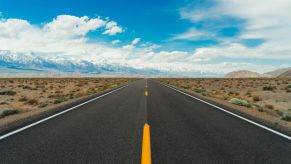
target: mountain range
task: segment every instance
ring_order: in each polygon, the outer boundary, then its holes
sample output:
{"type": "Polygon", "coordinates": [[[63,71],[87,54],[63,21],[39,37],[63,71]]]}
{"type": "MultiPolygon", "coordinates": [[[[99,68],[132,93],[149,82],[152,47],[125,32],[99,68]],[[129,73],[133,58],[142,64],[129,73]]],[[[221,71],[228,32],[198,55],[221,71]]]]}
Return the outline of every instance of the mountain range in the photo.
{"type": "Polygon", "coordinates": [[[6,75],[12,72],[16,74],[36,74],[34,73],[41,74],[70,74],[77,73],[81,74],[100,75],[151,75],[151,74],[158,75],[165,73],[163,72],[152,69],[138,69],[127,66],[116,64],[98,64],[90,61],[73,59],[62,57],[54,56],[53,58],[43,55],[38,55],[32,52],[28,53],[18,53],[7,51],[0,51],[0,69],[4,71],[0,71],[0,75],[6,75]]]}
{"type": "Polygon", "coordinates": [[[29,77],[33,76],[38,77],[43,76],[47,77],[54,76],[137,76],[160,77],[177,77],[178,74],[180,78],[181,77],[210,77],[222,77],[223,74],[212,73],[206,72],[185,72],[163,71],[157,69],[145,68],[136,68],[125,64],[115,63],[110,62],[110,59],[106,60],[102,60],[102,59],[91,61],[84,58],[83,59],[76,57],[60,55],[56,54],[54,55],[40,54],[32,52],[24,53],[15,52],[0,50],[0,77],[15,77],[24,76],[29,77]]]}
{"type": "Polygon", "coordinates": [[[256,72],[245,70],[233,71],[228,73],[223,77],[228,78],[273,78],[282,78],[291,77],[291,67],[286,67],[288,68],[282,68],[278,69],[268,72],[261,74],[256,72]]]}
{"type": "MultiPolygon", "coordinates": [[[[23,76],[152,76],[175,77],[178,75],[181,77],[222,77],[223,74],[206,73],[196,72],[177,72],[161,71],[156,69],[142,68],[135,68],[130,66],[124,65],[117,63],[112,63],[105,61],[92,61],[81,59],[72,58],[71,56],[38,54],[33,52],[23,53],[19,53],[8,51],[0,50],[0,77],[23,76]]],[[[234,71],[226,74],[224,77],[229,78],[242,78],[269,77],[291,77],[291,67],[283,68],[262,74],[246,70],[234,71]]]]}

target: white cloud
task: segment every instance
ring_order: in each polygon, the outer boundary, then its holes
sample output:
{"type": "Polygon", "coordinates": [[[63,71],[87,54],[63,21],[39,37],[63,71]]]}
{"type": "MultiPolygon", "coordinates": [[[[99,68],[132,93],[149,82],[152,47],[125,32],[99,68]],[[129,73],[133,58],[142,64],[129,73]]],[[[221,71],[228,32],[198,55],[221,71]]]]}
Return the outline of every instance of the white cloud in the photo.
{"type": "MultiPolygon", "coordinates": [[[[290,39],[291,35],[290,31],[291,23],[291,17],[290,13],[291,5],[291,1],[287,0],[245,0],[241,1],[233,0],[217,0],[217,3],[205,10],[186,8],[181,9],[180,13],[182,18],[195,22],[207,19],[222,19],[226,16],[238,18],[247,21],[242,28],[241,26],[241,34],[233,41],[221,40],[221,45],[209,48],[201,48],[196,50],[195,57],[202,59],[212,59],[216,57],[252,58],[271,59],[291,59],[291,49],[290,45],[291,43],[290,39]],[[250,48],[238,43],[239,39],[259,39],[264,40],[263,44],[259,46],[250,48]]],[[[186,38],[187,34],[184,38],[186,38]]]]}
{"type": "Polygon", "coordinates": [[[102,30],[104,26],[104,28],[108,30],[110,27],[118,27],[116,24],[112,26],[112,21],[103,20],[100,18],[93,18],[91,19],[86,16],[82,17],[79,17],[67,15],[61,15],[56,17],[53,21],[45,24],[41,26],[35,25],[30,24],[28,21],[19,19],[0,19],[0,49],[3,50],[20,51],[18,52],[28,51],[32,51],[50,53],[61,52],[73,54],[79,54],[87,51],[96,45],[91,44],[87,43],[88,38],[85,36],[91,31],[102,30]],[[107,24],[110,24],[107,29],[107,24]]]}
{"type": "Polygon", "coordinates": [[[133,41],[129,44],[122,47],[125,49],[131,50],[135,48],[135,45],[139,43],[141,39],[140,38],[137,38],[133,39],[133,41]]]}
{"type": "Polygon", "coordinates": [[[132,42],[132,43],[130,44],[135,45],[139,43],[141,39],[139,38],[135,38],[132,42]]]}
{"type": "Polygon", "coordinates": [[[113,40],[111,43],[114,45],[120,43],[122,41],[118,40],[113,40]]]}
{"type": "Polygon", "coordinates": [[[118,26],[116,22],[112,21],[111,21],[107,23],[105,29],[106,27],[106,31],[102,34],[115,35],[118,33],[124,32],[123,31],[123,29],[119,26],[118,26]]]}
{"type": "Polygon", "coordinates": [[[71,37],[85,36],[88,32],[93,31],[103,26],[107,26],[108,23],[102,19],[98,18],[89,19],[87,16],[79,17],[68,15],[60,15],[55,19],[51,22],[46,24],[43,28],[43,31],[47,33],[50,36],[62,38],[71,37]]]}
{"type": "Polygon", "coordinates": [[[214,35],[211,33],[206,31],[198,30],[194,28],[190,28],[189,30],[184,33],[180,34],[178,34],[174,36],[171,38],[169,39],[172,40],[192,40],[203,39],[212,37],[214,35]]]}

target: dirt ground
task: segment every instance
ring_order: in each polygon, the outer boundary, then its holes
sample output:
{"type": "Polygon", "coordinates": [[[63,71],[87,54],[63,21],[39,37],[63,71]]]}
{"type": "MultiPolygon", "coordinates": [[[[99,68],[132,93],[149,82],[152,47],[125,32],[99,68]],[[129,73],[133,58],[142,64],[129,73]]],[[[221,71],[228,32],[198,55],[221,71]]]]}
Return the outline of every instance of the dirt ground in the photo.
{"type": "Polygon", "coordinates": [[[21,113],[59,104],[66,101],[86,96],[122,85],[126,84],[137,79],[129,78],[8,78],[6,79],[0,79],[0,118],[7,116],[12,114],[21,113]]]}
{"type": "Polygon", "coordinates": [[[239,79],[213,78],[194,79],[178,78],[161,78],[157,80],[161,81],[160,82],[175,86],[182,89],[198,94],[206,98],[209,98],[215,100],[224,104],[234,105],[239,107],[242,111],[250,114],[256,117],[264,117],[264,119],[271,119],[276,124],[281,123],[290,125],[291,117],[291,79],[261,78],[239,79]],[[244,102],[240,104],[240,102],[244,102]]]}

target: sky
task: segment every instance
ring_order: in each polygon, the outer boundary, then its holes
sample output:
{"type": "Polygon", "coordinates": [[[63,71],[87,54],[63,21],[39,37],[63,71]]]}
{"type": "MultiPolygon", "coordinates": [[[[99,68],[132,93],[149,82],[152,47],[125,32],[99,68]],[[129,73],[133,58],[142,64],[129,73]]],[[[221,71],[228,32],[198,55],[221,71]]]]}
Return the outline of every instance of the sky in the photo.
{"type": "Polygon", "coordinates": [[[159,0],[114,0],[84,0],[80,1],[74,0],[28,0],[24,1],[14,0],[0,0],[0,50],[6,50],[14,52],[33,52],[52,57],[56,56],[76,60],[86,60],[98,64],[116,64],[136,68],[153,69],[178,73],[183,72],[189,75],[201,72],[212,74],[224,74],[231,71],[240,70],[247,70],[256,71],[261,73],[283,67],[291,66],[291,0],[159,0]]]}

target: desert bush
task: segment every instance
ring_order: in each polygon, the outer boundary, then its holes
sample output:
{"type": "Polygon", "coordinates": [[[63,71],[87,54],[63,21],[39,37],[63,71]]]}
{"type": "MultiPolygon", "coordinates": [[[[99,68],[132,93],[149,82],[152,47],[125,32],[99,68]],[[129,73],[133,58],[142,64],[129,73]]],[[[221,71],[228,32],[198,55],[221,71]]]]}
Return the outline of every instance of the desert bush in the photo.
{"type": "Polygon", "coordinates": [[[14,114],[19,113],[19,110],[15,109],[7,109],[3,110],[3,112],[1,114],[2,117],[14,114]]]}
{"type": "Polygon", "coordinates": [[[31,99],[27,101],[27,104],[32,105],[37,105],[38,104],[38,100],[36,99],[31,99]]]}
{"type": "Polygon", "coordinates": [[[22,102],[29,100],[24,96],[20,98],[19,101],[22,102]]]}
{"type": "Polygon", "coordinates": [[[26,89],[32,90],[32,87],[28,86],[24,86],[21,88],[26,89]]]}
{"type": "Polygon", "coordinates": [[[187,85],[180,86],[184,89],[188,89],[192,88],[188,85],[187,85]]]}
{"type": "Polygon", "coordinates": [[[10,103],[3,101],[5,102],[0,102],[0,105],[6,105],[10,103]]]}
{"type": "Polygon", "coordinates": [[[261,99],[263,98],[257,95],[255,95],[254,97],[253,95],[253,101],[255,102],[263,100],[261,99]]]}
{"type": "Polygon", "coordinates": [[[54,96],[55,95],[50,95],[46,98],[53,98],[54,96]]]}
{"type": "Polygon", "coordinates": [[[114,88],[118,86],[117,84],[112,84],[111,87],[114,88]]]}
{"type": "Polygon", "coordinates": [[[291,115],[285,115],[281,117],[281,119],[287,121],[291,121],[291,115]]]}
{"type": "Polygon", "coordinates": [[[260,105],[256,104],[253,104],[259,112],[264,112],[264,108],[260,105]]]}
{"type": "Polygon", "coordinates": [[[232,100],[231,98],[229,102],[236,105],[243,106],[250,108],[251,106],[251,104],[250,104],[246,101],[242,99],[234,98],[232,98],[232,100]]]}
{"type": "Polygon", "coordinates": [[[55,99],[54,104],[56,104],[61,103],[65,101],[65,98],[61,98],[56,100],[55,99]]]}
{"type": "Polygon", "coordinates": [[[16,92],[12,90],[8,89],[1,89],[0,91],[0,95],[10,95],[11,96],[16,94],[16,92]]]}
{"type": "Polygon", "coordinates": [[[252,95],[252,94],[250,90],[248,90],[245,95],[249,97],[253,96],[252,95]]]}
{"type": "Polygon", "coordinates": [[[209,96],[209,94],[205,92],[203,92],[202,95],[205,96],[209,96]]]}
{"type": "Polygon", "coordinates": [[[42,108],[48,106],[48,103],[44,102],[40,104],[39,107],[42,108]]]}
{"type": "Polygon", "coordinates": [[[270,104],[266,104],[265,107],[269,109],[274,109],[274,106],[270,104]]]}
{"type": "Polygon", "coordinates": [[[206,92],[205,91],[205,89],[201,88],[197,88],[195,91],[195,92],[200,93],[206,92]]]}
{"type": "Polygon", "coordinates": [[[264,86],[263,89],[265,91],[272,91],[277,88],[275,86],[267,85],[269,86],[264,86]]]}

